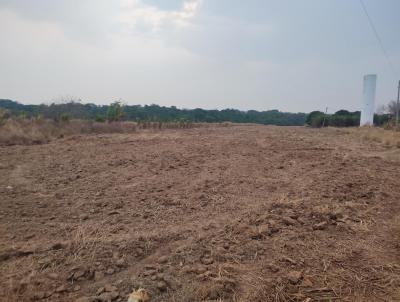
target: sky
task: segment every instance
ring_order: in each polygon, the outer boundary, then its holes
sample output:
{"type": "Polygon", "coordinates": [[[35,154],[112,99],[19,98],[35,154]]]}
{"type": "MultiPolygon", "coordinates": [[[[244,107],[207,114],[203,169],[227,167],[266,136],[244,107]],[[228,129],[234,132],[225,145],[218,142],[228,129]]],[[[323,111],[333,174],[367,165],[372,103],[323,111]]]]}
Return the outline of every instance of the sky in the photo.
{"type": "Polygon", "coordinates": [[[364,74],[378,74],[377,106],[397,98],[397,84],[400,79],[400,0],[363,0],[379,34],[391,64],[387,60],[369,24],[359,0],[117,0],[0,0],[0,97],[31,104],[58,102],[72,98],[99,104],[106,104],[118,100],[131,104],[156,104],[181,108],[278,110],[294,112],[308,112],[328,108],[330,113],[340,109],[360,110],[362,106],[362,83],[364,74]]]}

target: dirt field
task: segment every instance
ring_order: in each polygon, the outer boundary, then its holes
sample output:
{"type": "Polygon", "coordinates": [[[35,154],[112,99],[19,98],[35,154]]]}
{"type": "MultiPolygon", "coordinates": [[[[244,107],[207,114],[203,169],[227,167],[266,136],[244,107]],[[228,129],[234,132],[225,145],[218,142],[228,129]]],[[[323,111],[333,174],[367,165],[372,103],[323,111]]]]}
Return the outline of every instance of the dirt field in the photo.
{"type": "Polygon", "coordinates": [[[352,135],[333,129],[286,128],[263,126],[230,126],[124,134],[76,136],[57,140],[44,145],[0,147],[0,300],[5,301],[127,301],[129,292],[140,287],[151,292],[151,301],[308,301],[400,301],[400,162],[395,156],[399,151],[371,142],[363,142],[352,135]]]}

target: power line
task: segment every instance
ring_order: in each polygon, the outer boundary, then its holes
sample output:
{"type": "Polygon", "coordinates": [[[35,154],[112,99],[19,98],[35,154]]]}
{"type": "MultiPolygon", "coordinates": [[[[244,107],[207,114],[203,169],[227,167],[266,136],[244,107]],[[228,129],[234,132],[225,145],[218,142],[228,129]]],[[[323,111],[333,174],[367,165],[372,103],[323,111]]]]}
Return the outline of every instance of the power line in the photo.
{"type": "Polygon", "coordinates": [[[374,34],[377,40],[386,59],[391,69],[395,76],[397,76],[398,75],[397,71],[392,62],[385,48],[381,38],[371,17],[363,0],[359,0],[365,14],[371,27],[374,34]]]}

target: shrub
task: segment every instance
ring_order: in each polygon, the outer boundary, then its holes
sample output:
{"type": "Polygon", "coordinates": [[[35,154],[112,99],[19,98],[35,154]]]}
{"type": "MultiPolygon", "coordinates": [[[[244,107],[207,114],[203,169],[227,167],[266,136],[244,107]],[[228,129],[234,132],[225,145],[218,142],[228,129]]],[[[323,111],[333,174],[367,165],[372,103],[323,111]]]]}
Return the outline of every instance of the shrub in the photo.
{"type": "Polygon", "coordinates": [[[109,107],[107,113],[107,120],[110,122],[120,121],[122,120],[124,116],[124,112],[122,103],[117,101],[117,102],[112,103],[109,107]]]}
{"type": "MultiPolygon", "coordinates": [[[[334,127],[352,127],[359,126],[360,122],[360,112],[358,111],[354,112],[350,112],[346,110],[341,110],[333,114],[325,114],[319,111],[314,111],[309,114],[306,121],[306,124],[313,127],[331,126],[334,127]]],[[[380,121],[385,120],[380,116],[376,117],[380,121]]]]}
{"type": "Polygon", "coordinates": [[[95,121],[99,123],[104,123],[106,120],[106,118],[102,116],[98,115],[95,117],[95,121]]]}
{"type": "Polygon", "coordinates": [[[312,127],[322,127],[322,126],[324,122],[325,115],[323,112],[319,111],[313,111],[308,115],[306,120],[306,124],[312,127]]]}
{"type": "Polygon", "coordinates": [[[70,118],[68,114],[64,113],[61,113],[60,116],[60,121],[65,122],[69,122],[70,118]]]}
{"type": "Polygon", "coordinates": [[[6,119],[10,118],[11,114],[10,114],[9,110],[1,108],[0,109],[0,123],[3,123],[6,119]]]}

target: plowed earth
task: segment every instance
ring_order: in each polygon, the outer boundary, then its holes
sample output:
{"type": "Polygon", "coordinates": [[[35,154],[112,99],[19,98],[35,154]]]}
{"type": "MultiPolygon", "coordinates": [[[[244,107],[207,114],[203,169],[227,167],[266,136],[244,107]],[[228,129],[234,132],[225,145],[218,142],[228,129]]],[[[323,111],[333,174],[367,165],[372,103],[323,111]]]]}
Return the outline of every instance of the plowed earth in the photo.
{"type": "Polygon", "coordinates": [[[0,147],[0,300],[8,301],[126,301],[129,293],[138,288],[145,288],[153,301],[400,301],[400,162],[386,157],[387,149],[379,145],[360,141],[355,137],[333,129],[315,130],[306,128],[232,125],[228,127],[217,127],[122,134],[77,136],[61,139],[42,145],[0,147]]]}

